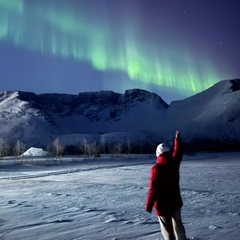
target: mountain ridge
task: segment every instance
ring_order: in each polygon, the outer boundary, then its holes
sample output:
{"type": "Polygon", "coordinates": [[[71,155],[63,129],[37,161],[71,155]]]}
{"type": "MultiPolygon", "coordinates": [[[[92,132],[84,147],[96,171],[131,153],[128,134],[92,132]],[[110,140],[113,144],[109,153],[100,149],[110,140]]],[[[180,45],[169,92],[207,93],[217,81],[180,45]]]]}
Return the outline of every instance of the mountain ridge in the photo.
{"type": "Polygon", "coordinates": [[[76,95],[55,93],[36,94],[32,92],[16,91],[10,91],[0,92],[0,124],[5,127],[0,130],[1,138],[11,144],[19,140],[25,143],[28,147],[35,146],[45,146],[58,136],[65,145],[77,145],[85,137],[89,142],[96,141],[101,144],[123,142],[125,138],[130,138],[133,145],[150,146],[152,152],[156,144],[162,141],[172,142],[174,130],[179,129],[182,133],[182,137],[186,147],[201,150],[209,150],[214,145],[213,149],[223,145],[228,149],[239,149],[240,123],[240,109],[238,105],[240,98],[240,79],[231,80],[223,80],[202,92],[182,100],[174,101],[168,104],[157,94],[141,89],[129,89],[122,94],[111,91],[82,92],[76,95]]]}

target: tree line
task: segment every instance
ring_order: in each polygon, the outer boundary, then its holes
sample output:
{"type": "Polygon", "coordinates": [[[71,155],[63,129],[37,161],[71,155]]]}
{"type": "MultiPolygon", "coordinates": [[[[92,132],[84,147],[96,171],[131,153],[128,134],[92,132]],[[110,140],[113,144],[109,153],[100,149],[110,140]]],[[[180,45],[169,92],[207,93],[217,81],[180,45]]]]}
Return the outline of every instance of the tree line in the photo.
{"type": "MultiPolygon", "coordinates": [[[[61,141],[57,136],[54,141],[49,144],[42,149],[45,150],[52,156],[56,156],[54,157],[59,158],[65,155],[78,155],[93,156],[97,157],[101,154],[111,154],[115,156],[121,156],[122,154],[141,153],[147,153],[152,152],[155,146],[148,145],[140,146],[133,146],[131,142],[130,138],[126,138],[125,143],[121,142],[101,144],[96,141],[88,142],[86,138],[80,140],[79,144],[75,145],[64,145],[61,141]]],[[[0,157],[11,156],[21,156],[27,149],[26,144],[25,144],[19,140],[16,141],[16,143],[10,146],[7,142],[0,138],[0,157]]]]}

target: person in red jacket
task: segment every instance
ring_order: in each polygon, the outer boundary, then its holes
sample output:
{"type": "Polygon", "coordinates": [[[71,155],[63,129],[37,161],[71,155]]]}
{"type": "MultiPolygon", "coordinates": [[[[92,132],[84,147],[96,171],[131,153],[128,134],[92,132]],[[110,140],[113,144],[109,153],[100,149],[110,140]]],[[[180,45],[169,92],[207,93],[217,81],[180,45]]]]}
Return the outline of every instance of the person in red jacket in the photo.
{"type": "Polygon", "coordinates": [[[162,143],[157,146],[156,153],[156,163],[151,169],[150,177],[149,188],[146,204],[146,211],[150,213],[152,212],[152,208],[154,207],[157,216],[160,224],[161,233],[162,233],[164,240],[185,240],[186,238],[185,229],[182,222],[181,217],[181,208],[183,204],[180,192],[179,180],[180,180],[179,170],[182,157],[182,147],[180,135],[180,131],[176,131],[174,142],[174,150],[172,154],[167,144],[162,143]]]}

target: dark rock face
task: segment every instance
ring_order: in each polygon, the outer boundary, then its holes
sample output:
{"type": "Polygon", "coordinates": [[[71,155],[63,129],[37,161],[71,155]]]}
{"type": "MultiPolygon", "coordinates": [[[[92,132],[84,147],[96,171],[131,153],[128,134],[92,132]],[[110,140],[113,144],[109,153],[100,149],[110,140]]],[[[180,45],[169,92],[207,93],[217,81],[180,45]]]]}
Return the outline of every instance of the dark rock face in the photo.
{"type": "Polygon", "coordinates": [[[231,84],[232,84],[231,88],[233,92],[235,91],[239,91],[240,89],[240,79],[236,79],[234,80],[230,80],[231,84]]]}

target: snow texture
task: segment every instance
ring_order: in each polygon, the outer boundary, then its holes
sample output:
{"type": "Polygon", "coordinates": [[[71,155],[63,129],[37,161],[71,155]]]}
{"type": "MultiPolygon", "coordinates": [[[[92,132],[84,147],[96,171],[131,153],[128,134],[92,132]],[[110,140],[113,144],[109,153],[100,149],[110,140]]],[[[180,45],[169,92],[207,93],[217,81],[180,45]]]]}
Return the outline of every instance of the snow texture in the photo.
{"type": "MultiPolygon", "coordinates": [[[[0,240],[94,240],[160,240],[161,236],[158,223],[154,211],[151,215],[145,211],[145,203],[147,194],[150,169],[155,162],[155,155],[147,155],[129,156],[125,155],[121,158],[114,158],[110,156],[103,156],[96,158],[64,157],[61,163],[54,159],[43,157],[33,158],[1,159],[0,164],[0,213],[0,240]]],[[[240,240],[240,186],[239,182],[240,176],[240,153],[228,153],[204,153],[193,156],[184,156],[180,169],[181,177],[181,190],[184,203],[182,210],[182,218],[189,238],[199,240],[240,240]]]]}
{"type": "Polygon", "coordinates": [[[30,148],[21,155],[22,156],[26,156],[24,157],[29,156],[29,157],[32,156],[41,156],[39,157],[43,156],[47,156],[48,154],[49,153],[41,148],[38,148],[32,147],[30,148]]]}

